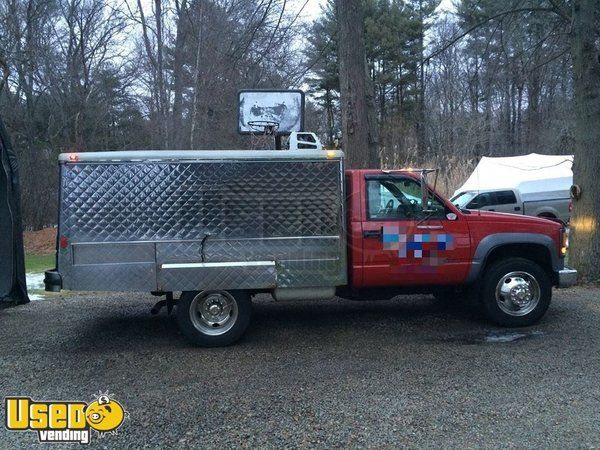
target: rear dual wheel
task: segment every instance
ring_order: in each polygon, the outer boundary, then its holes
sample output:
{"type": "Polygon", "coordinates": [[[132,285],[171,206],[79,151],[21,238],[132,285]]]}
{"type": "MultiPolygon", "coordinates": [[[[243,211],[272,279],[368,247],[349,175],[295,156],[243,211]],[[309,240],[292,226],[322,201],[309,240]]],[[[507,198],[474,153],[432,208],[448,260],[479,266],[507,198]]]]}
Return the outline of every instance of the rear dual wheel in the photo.
{"type": "Polygon", "coordinates": [[[191,291],[183,292],[181,297],[177,304],[177,318],[181,331],[194,344],[205,347],[212,347],[225,346],[233,343],[239,339],[246,330],[250,322],[252,307],[250,295],[244,291],[226,291],[216,290],[214,291],[191,291]]]}

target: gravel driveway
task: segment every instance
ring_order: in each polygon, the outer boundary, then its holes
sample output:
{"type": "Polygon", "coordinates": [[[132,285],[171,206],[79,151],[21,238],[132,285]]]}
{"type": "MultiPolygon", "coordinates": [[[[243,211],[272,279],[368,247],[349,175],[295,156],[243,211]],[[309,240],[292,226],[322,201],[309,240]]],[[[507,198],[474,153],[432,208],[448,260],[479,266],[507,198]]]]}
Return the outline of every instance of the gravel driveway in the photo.
{"type": "MultiPolygon", "coordinates": [[[[26,395],[38,400],[91,400],[91,394],[109,389],[131,414],[116,436],[92,437],[92,447],[112,448],[171,447],[181,448],[280,447],[485,447],[530,448],[599,447],[600,441],[600,288],[582,287],[556,291],[551,309],[539,325],[527,329],[505,330],[488,325],[468,304],[446,305],[423,295],[382,302],[316,301],[276,303],[262,299],[255,304],[253,321],[244,339],[229,348],[205,349],[190,347],[180,334],[173,316],[148,314],[156,298],[137,294],[59,294],[24,306],[0,311],[0,392],[4,395],[26,395]]],[[[3,426],[0,435],[3,449],[36,445],[38,438],[34,432],[8,432],[3,426]]]]}

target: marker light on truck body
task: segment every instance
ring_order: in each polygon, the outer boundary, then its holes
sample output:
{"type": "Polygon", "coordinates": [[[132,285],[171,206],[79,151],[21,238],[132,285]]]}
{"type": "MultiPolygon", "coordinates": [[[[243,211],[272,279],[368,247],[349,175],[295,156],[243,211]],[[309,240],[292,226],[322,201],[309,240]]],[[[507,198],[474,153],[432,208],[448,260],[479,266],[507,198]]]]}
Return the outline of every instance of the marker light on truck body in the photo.
{"type": "Polygon", "coordinates": [[[69,244],[68,238],[64,236],[60,236],[59,243],[60,250],[61,249],[67,249],[69,244]]]}
{"type": "Polygon", "coordinates": [[[560,231],[560,254],[562,257],[566,256],[567,251],[569,246],[569,238],[568,233],[563,227],[560,231]]]}

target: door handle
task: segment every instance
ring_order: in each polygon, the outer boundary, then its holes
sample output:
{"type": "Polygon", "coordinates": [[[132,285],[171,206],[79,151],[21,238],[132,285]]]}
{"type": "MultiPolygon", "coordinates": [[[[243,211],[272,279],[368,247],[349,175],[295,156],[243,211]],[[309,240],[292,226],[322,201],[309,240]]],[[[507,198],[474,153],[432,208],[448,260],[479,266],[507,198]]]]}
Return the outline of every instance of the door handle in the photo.
{"type": "Polygon", "coordinates": [[[489,211],[495,211],[495,209],[491,208],[490,207],[489,211]]]}
{"type": "Polygon", "coordinates": [[[367,230],[363,231],[363,237],[366,238],[380,238],[382,234],[382,230],[380,229],[378,230],[367,230]]]}
{"type": "Polygon", "coordinates": [[[516,211],[520,211],[521,209],[521,208],[517,206],[518,207],[514,207],[515,212],[516,211]]]}
{"type": "Polygon", "coordinates": [[[433,230],[442,229],[444,228],[443,225],[417,225],[416,228],[419,229],[433,230]]]}

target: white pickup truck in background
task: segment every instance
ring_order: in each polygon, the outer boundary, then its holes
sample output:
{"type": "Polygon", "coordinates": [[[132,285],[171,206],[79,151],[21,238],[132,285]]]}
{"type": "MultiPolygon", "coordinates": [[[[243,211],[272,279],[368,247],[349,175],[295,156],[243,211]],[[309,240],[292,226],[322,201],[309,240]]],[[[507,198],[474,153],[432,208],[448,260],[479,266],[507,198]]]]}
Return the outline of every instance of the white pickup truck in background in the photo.
{"type": "Polygon", "coordinates": [[[557,219],[565,224],[569,222],[571,209],[570,188],[573,182],[572,169],[573,155],[542,155],[533,153],[523,156],[495,158],[483,157],[467,181],[456,191],[451,199],[452,203],[462,209],[476,209],[557,219]]]}
{"type": "Polygon", "coordinates": [[[518,190],[487,190],[485,191],[468,191],[460,193],[452,198],[452,202],[460,209],[478,209],[492,211],[526,215],[554,219],[558,219],[565,224],[569,223],[571,205],[571,201],[568,190],[561,198],[534,198],[526,201],[518,190]]]}

